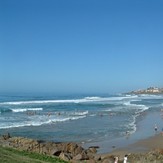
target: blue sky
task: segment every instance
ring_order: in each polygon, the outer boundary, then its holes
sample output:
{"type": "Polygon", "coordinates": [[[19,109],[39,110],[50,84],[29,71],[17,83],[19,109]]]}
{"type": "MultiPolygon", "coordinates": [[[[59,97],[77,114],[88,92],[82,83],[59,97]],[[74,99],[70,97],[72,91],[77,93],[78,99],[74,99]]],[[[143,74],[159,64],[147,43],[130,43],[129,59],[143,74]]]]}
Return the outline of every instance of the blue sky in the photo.
{"type": "Polygon", "coordinates": [[[113,93],[130,91],[134,89],[145,88],[151,86],[163,87],[163,0],[138,0],[134,1],[128,0],[38,0],[0,0],[0,92],[43,92],[66,93],[113,93]]]}

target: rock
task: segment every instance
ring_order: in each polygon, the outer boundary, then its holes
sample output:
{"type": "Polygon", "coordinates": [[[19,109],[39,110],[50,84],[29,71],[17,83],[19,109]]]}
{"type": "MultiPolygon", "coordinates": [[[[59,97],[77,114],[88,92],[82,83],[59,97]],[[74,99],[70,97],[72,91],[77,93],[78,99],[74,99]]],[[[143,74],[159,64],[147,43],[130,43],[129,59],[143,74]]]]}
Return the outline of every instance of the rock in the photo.
{"type": "Polygon", "coordinates": [[[163,149],[157,149],[156,152],[162,155],[163,155],[163,149]]]}
{"type": "Polygon", "coordinates": [[[84,152],[84,149],[80,146],[78,146],[75,150],[74,148],[74,153],[75,155],[80,153],[84,152]]]}
{"type": "MultiPolygon", "coordinates": [[[[103,155],[97,154],[97,150],[96,146],[88,147],[90,148],[86,150],[76,143],[57,143],[51,142],[39,141],[31,139],[19,137],[9,137],[9,135],[7,139],[3,137],[0,138],[0,145],[6,147],[13,147],[22,150],[30,151],[31,152],[35,152],[48,155],[55,156],[56,156],[66,161],[68,161],[74,163],[84,163],[82,162],[89,163],[113,163],[114,161],[114,155],[107,154],[103,155]]],[[[128,158],[128,162],[139,163],[137,162],[144,163],[154,162],[160,163],[163,159],[163,149],[156,149],[156,150],[149,152],[145,154],[130,154],[128,158]]],[[[123,160],[119,160],[120,163],[123,160]]]]}
{"type": "Polygon", "coordinates": [[[93,153],[97,153],[97,148],[93,147],[89,147],[88,151],[89,149],[89,152],[93,153]]]}
{"type": "Polygon", "coordinates": [[[102,163],[113,163],[114,161],[115,156],[111,155],[106,155],[108,156],[104,156],[102,159],[102,163]]]}
{"type": "Polygon", "coordinates": [[[75,143],[70,143],[66,144],[66,148],[65,146],[66,152],[73,153],[71,154],[76,155],[83,152],[84,149],[82,147],[75,143]]]}
{"type": "Polygon", "coordinates": [[[63,160],[68,161],[72,159],[73,158],[69,155],[71,154],[63,153],[64,152],[60,153],[59,158],[63,160]]]}
{"type": "Polygon", "coordinates": [[[89,158],[85,152],[81,152],[83,153],[80,153],[73,157],[73,160],[88,160],[89,158]]]}
{"type": "Polygon", "coordinates": [[[57,149],[58,148],[55,148],[51,150],[50,155],[59,156],[60,155],[62,151],[57,149]]]}
{"type": "Polygon", "coordinates": [[[89,159],[91,160],[87,160],[86,163],[95,163],[97,162],[93,159],[89,159]]]}
{"type": "Polygon", "coordinates": [[[101,147],[97,146],[91,146],[88,148],[96,148],[97,149],[101,147]]]}
{"type": "Polygon", "coordinates": [[[70,160],[71,163],[84,163],[82,161],[76,160],[70,160]]]}
{"type": "Polygon", "coordinates": [[[43,146],[41,151],[43,151],[40,153],[44,154],[48,154],[49,152],[49,151],[46,146],[45,144],[44,146],[43,146]]]}
{"type": "Polygon", "coordinates": [[[3,139],[6,140],[10,138],[11,138],[10,133],[5,134],[7,135],[2,135],[3,139]]]}
{"type": "Polygon", "coordinates": [[[42,143],[44,144],[44,148],[43,152],[47,152],[45,153],[49,155],[54,155],[54,154],[59,156],[60,152],[61,154],[60,149],[59,151],[55,143],[51,142],[46,142],[48,143],[42,143]]]}
{"type": "Polygon", "coordinates": [[[101,156],[99,155],[95,155],[94,158],[94,160],[99,161],[101,160],[101,156]]]}
{"type": "Polygon", "coordinates": [[[75,156],[74,155],[73,160],[82,160],[82,154],[79,154],[75,156]]]}
{"type": "Polygon", "coordinates": [[[101,162],[104,163],[113,163],[113,160],[105,159],[101,162]]]}

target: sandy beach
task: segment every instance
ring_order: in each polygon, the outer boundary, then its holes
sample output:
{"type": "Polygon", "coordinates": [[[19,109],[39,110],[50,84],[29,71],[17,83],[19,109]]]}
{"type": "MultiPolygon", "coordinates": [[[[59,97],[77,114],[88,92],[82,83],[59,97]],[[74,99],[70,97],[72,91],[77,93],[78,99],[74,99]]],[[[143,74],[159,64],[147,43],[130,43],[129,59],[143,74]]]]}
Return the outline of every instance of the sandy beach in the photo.
{"type": "Polygon", "coordinates": [[[123,158],[127,153],[127,155],[134,154],[145,154],[152,151],[155,151],[163,149],[163,137],[161,133],[159,133],[154,136],[150,137],[146,139],[140,140],[138,142],[131,144],[124,148],[120,148],[116,149],[111,152],[107,154],[102,154],[103,157],[106,157],[108,155],[113,155],[117,156],[121,159],[123,159],[123,158]]]}
{"type": "MultiPolygon", "coordinates": [[[[138,126],[138,130],[133,136],[136,141],[127,145],[124,147],[116,148],[116,149],[111,151],[112,154],[120,156],[122,158],[126,154],[134,153],[135,154],[143,154],[160,149],[163,149],[163,137],[161,129],[162,122],[162,118],[158,112],[157,113],[155,112],[156,113],[151,113],[145,116],[141,122],[137,124],[138,126]],[[154,130],[154,126],[153,122],[157,122],[155,123],[159,124],[159,127],[156,133],[154,130]],[[147,132],[148,134],[150,136],[147,136],[147,132]]],[[[124,142],[126,141],[125,139],[124,142]]]]}

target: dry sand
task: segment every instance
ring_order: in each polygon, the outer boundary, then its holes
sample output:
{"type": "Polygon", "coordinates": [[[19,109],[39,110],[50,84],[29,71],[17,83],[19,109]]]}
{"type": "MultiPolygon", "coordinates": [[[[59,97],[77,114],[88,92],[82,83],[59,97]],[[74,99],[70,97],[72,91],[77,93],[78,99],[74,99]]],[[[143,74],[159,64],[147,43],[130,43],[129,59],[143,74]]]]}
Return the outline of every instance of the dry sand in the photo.
{"type": "Polygon", "coordinates": [[[116,155],[120,157],[122,159],[126,154],[135,153],[146,153],[153,150],[158,149],[163,149],[163,136],[160,132],[160,134],[155,135],[149,138],[141,140],[124,148],[121,148],[113,150],[111,153],[107,154],[103,154],[103,156],[111,155],[111,154],[116,156],[116,155]]]}

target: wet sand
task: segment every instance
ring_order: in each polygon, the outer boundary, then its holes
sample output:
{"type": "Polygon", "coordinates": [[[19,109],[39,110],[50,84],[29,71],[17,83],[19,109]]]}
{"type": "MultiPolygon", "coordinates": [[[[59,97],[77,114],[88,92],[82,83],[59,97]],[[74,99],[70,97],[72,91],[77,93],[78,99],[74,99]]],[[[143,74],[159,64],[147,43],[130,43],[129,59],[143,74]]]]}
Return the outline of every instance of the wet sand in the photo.
{"type": "MultiPolygon", "coordinates": [[[[105,140],[101,142],[93,142],[87,143],[83,145],[84,148],[88,148],[90,146],[99,146],[98,153],[99,154],[111,153],[114,151],[120,150],[121,149],[125,150],[129,149],[129,153],[133,152],[142,151],[144,152],[149,151],[149,148],[152,148],[153,143],[152,145],[150,142],[152,140],[149,139],[154,139],[154,137],[161,133],[162,128],[163,124],[163,119],[161,115],[160,117],[160,112],[156,111],[158,112],[149,112],[140,116],[137,120],[136,127],[137,125],[137,129],[136,132],[130,135],[124,135],[121,137],[113,139],[107,140],[105,140]],[[156,134],[154,128],[155,126],[156,123],[158,127],[158,130],[156,134]],[[151,140],[146,144],[142,143],[147,141],[147,140],[151,140]],[[149,144],[148,146],[149,142],[151,145],[151,147],[149,144]],[[138,145],[135,144],[139,143],[138,144],[138,145]]],[[[157,144],[156,142],[155,145],[157,144]]]]}

